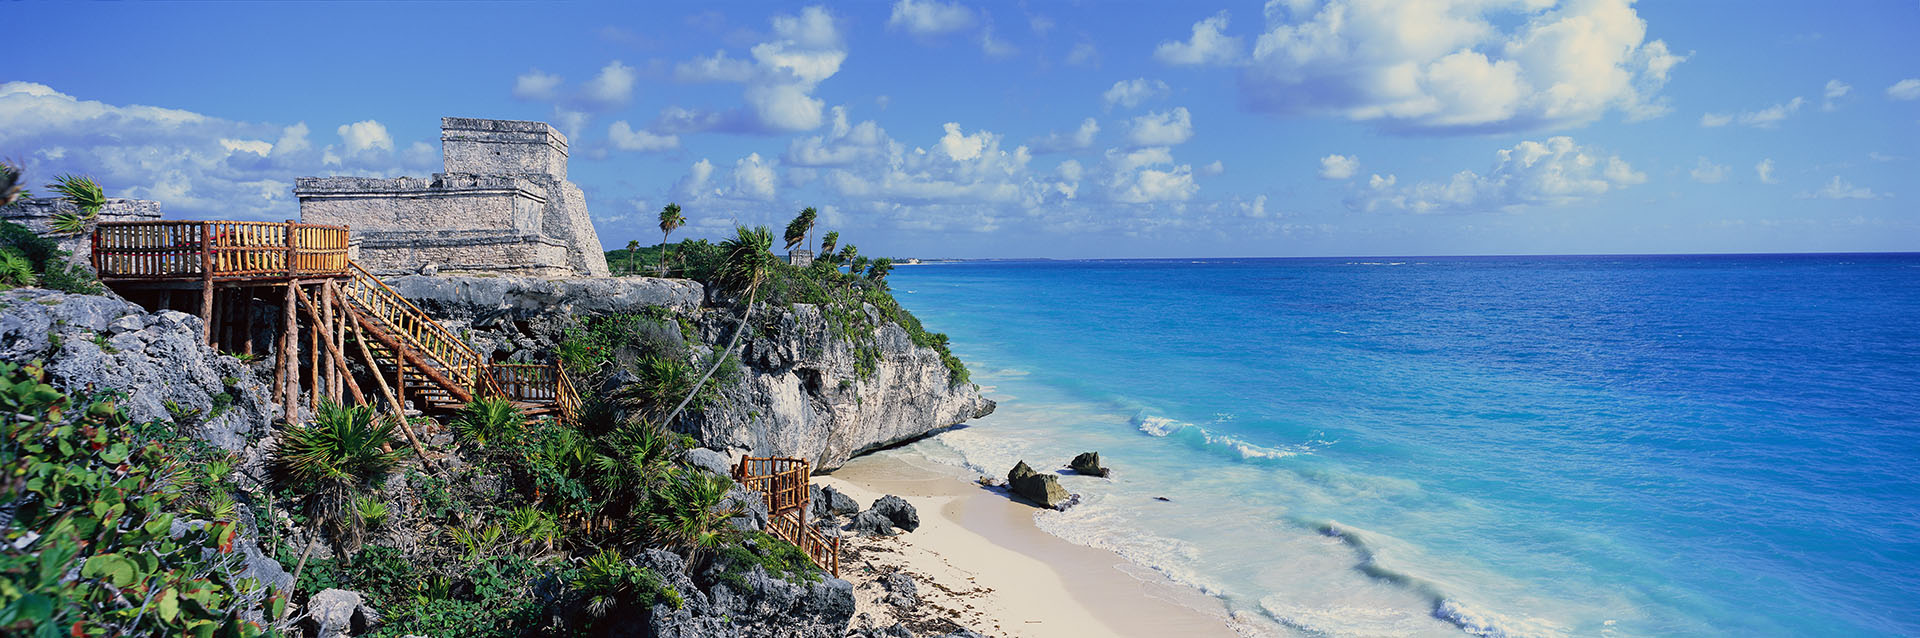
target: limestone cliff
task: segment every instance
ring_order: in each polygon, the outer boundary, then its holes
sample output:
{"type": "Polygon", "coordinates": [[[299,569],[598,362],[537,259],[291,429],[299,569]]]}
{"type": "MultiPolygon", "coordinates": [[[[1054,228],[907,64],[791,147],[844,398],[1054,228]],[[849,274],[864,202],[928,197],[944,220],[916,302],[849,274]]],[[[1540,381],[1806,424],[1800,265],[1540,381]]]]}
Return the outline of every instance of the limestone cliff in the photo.
{"type": "MultiPolygon", "coordinates": [[[[701,412],[684,417],[680,426],[707,447],[760,456],[792,456],[810,459],[818,469],[833,469],[861,452],[917,438],[990,413],[995,406],[972,383],[955,383],[936,350],[914,344],[904,327],[886,322],[869,306],[861,330],[871,330],[871,341],[838,331],[819,308],[804,303],[780,308],[762,304],[741,344],[739,381],[721,388],[721,399],[701,412]]],[[[549,361],[567,328],[595,314],[643,313],[652,305],[685,320],[696,335],[695,351],[723,347],[739,321],[734,311],[705,304],[706,292],[697,282],[649,278],[541,279],[520,277],[410,276],[391,279],[390,286],[457,331],[467,330],[476,346],[490,356],[525,361],[549,361]]]]}

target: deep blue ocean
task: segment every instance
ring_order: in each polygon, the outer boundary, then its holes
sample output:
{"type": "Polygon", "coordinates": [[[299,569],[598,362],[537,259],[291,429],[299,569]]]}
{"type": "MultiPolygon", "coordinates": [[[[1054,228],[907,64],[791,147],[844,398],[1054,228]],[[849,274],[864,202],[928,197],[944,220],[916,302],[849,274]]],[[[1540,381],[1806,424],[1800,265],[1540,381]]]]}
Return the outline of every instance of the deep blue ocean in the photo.
{"type": "Polygon", "coordinates": [[[1765,255],[980,262],[899,267],[890,278],[898,297],[932,329],[944,332],[1001,409],[989,417],[906,450],[999,476],[1016,460],[1057,467],[1079,451],[1099,450],[1115,479],[1061,477],[1086,502],[1066,512],[1038,514],[1040,527],[1072,541],[1104,547],[1224,600],[1250,633],[1323,636],[1920,636],[1920,255],[1765,255]]]}

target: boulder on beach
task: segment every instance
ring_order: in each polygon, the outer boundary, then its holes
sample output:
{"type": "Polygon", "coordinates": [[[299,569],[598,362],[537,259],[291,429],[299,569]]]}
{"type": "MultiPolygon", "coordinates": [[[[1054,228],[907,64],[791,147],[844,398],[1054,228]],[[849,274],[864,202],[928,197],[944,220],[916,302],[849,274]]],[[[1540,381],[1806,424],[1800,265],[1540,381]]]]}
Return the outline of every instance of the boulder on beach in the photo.
{"type": "Polygon", "coordinates": [[[910,533],[919,527],[919,520],[915,508],[899,496],[887,495],[875,501],[870,509],[859,513],[854,517],[850,527],[853,531],[866,535],[889,535],[896,528],[910,533]]]}
{"type": "Polygon", "coordinates": [[[809,485],[809,516],[817,521],[856,514],[860,511],[857,502],[851,497],[829,486],[809,485]]]}
{"type": "Polygon", "coordinates": [[[1080,453],[1070,461],[1069,468],[1079,474],[1107,478],[1110,474],[1110,469],[1101,465],[1099,453],[1097,451],[1080,453]]]}
{"type": "Polygon", "coordinates": [[[1057,476],[1050,474],[1041,474],[1035,472],[1022,460],[1008,472],[1008,483],[1012,492],[1041,506],[1054,509],[1064,509],[1074,502],[1074,497],[1058,484],[1057,476]]]}

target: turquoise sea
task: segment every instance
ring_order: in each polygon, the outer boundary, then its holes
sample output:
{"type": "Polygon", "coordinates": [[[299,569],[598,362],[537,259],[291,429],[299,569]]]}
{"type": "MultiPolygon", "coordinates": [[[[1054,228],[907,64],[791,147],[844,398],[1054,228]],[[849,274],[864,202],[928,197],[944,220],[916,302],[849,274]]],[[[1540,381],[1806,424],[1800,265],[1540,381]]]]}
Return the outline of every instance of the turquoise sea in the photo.
{"type": "Polygon", "coordinates": [[[1041,512],[1040,527],[1075,542],[1104,547],[1220,598],[1252,633],[1314,636],[1920,636],[1920,254],[976,262],[900,267],[891,278],[898,297],[932,329],[945,332],[1001,409],[985,419],[906,449],[998,476],[1020,458],[1038,467],[1063,465],[1075,452],[1099,450],[1116,478],[1061,477],[1086,502],[1066,512],[1041,512]]]}

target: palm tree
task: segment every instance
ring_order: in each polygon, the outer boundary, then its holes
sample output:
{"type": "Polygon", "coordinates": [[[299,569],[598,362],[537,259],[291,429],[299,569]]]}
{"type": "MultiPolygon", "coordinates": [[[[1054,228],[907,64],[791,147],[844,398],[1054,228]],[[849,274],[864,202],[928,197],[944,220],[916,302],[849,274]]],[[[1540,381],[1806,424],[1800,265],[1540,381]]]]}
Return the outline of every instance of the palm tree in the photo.
{"type": "Polygon", "coordinates": [[[747,293],[746,308],[726,348],[713,358],[713,363],[693,385],[692,389],[668,415],[662,424],[672,424],[676,418],[698,394],[700,389],[728,359],[726,355],[737,346],[754,309],[757,289],[777,263],[770,251],[772,240],[770,231],[764,225],[749,229],[740,225],[736,230],[736,236],[719,244],[725,257],[718,276],[718,283],[730,286],[743,286],[747,293]]]}
{"type": "Polygon", "coordinates": [[[853,244],[848,244],[842,248],[834,260],[840,264],[847,264],[851,270],[851,266],[858,256],[858,248],[853,244]]]}
{"type": "Polygon", "coordinates": [[[834,257],[833,253],[837,247],[839,235],[838,231],[829,231],[823,237],[820,247],[820,253],[817,260],[831,263],[834,257]]]}
{"type": "Polygon", "coordinates": [[[784,237],[786,244],[786,248],[790,253],[796,246],[808,242],[808,237],[817,216],[817,210],[812,207],[806,207],[798,215],[785,229],[784,237]]]}
{"type": "Polygon", "coordinates": [[[699,564],[703,555],[720,547],[734,532],[727,522],[740,513],[739,507],[728,506],[726,499],[733,486],[731,479],[697,470],[685,469],[672,472],[662,488],[656,492],[656,502],[649,517],[654,539],[681,550],[690,564],[699,564]]]}
{"type": "Polygon", "coordinates": [[[884,257],[873,261],[867,271],[866,275],[869,280],[885,286],[885,279],[890,272],[894,263],[891,258],[884,257]]]}
{"type": "Polygon", "coordinates": [[[629,254],[629,271],[637,274],[637,250],[641,244],[636,240],[630,240],[627,246],[629,254]]]}
{"type": "Polygon", "coordinates": [[[659,214],[659,226],[663,233],[663,238],[661,258],[661,275],[666,276],[667,252],[667,243],[670,233],[686,224],[686,220],[681,213],[682,209],[675,203],[668,203],[659,214]]]}

